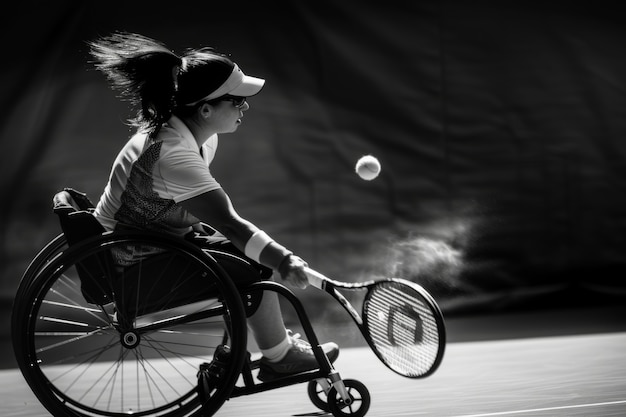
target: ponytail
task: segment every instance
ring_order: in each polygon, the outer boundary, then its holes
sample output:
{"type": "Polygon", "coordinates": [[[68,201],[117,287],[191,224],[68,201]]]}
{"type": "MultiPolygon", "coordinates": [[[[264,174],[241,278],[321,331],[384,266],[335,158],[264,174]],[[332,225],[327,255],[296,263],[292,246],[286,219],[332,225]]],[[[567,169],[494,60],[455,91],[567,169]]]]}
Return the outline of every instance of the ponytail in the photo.
{"type": "Polygon", "coordinates": [[[158,41],[137,34],[123,33],[117,33],[89,43],[91,55],[94,59],[95,67],[107,76],[112,88],[118,91],[121,99],[128,101],[136,112],[135,116],[129,120],[130,124],[154,132],[158,131],[161,125],[169,119],[176,105],[177,79],[183,60],[158,41]]]}

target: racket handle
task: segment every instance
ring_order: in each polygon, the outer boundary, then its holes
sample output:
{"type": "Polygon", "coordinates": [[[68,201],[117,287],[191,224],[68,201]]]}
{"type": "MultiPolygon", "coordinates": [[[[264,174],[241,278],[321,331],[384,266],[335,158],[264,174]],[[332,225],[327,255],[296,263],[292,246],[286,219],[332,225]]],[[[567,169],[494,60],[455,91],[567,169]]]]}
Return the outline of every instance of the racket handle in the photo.
{"type": "Polygon", "coordinates": [[[308,279],[310,285],[315,287],[319,289],[323,289],[324,283],[330,279],[328,278],[322,274],[310,268],[306,267],[305,269],[308,279]]]}

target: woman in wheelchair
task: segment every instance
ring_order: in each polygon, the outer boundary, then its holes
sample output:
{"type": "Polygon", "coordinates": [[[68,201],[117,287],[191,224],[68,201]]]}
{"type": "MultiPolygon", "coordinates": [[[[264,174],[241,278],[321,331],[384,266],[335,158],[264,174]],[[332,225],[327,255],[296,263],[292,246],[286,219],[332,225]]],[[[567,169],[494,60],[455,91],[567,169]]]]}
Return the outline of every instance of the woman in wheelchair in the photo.
{"type": "MultiPolygon", "coordinates": [[[[263,79],[245,75],[237,65],[226,56],[208,48],[189,50],[180,57],[158,41],[137,34],[117,33],[92,42],[90,51],[97,69],[106,75],[112,87],[138,111],[129,123],[137,129],[114,161],[109,179],[93,214],[105,229],[136,228],[161,231],[182,236],[191,236],[205,248],[216,248],[245,256],[256,268],[259,274],[242,279],[253,281],[268,279],[276,270],[287,284],[303,288],[308,284],[304,269],[308,264],[237,213],[227,193],[211,174],[210,165],[216,153],[219,135],[236,131],[250,107],[247,98],[258,93],[265,83],[263,79]],[[207,231],[202,224],[209,224],[213,230],[207,231]]],[[[318,364],[308,343],[291,334],[285,327],[277,294],[272,291],[266,291],[256,312],[249,317],[248,324],[263,355],[258,378],[263,381],[316,368],[318,364]]],[[[337,358],[339,350],[335,342],[322,345],[331,362],[337,358]]],[[[118,261],[132,263],[132,255],[118,253],[118,261]]]]}

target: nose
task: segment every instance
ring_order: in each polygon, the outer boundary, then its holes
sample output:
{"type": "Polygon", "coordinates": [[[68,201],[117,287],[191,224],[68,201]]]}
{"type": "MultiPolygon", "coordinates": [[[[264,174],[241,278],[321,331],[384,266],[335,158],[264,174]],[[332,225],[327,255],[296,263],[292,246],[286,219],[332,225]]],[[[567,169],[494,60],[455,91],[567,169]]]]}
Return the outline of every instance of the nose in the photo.
{"type": "Polygon", "coordinates": [[[240,111],[247,111],[250,107],[250,106],[246,100],[243,105],[240,109],[242,110],[240,111]]]}

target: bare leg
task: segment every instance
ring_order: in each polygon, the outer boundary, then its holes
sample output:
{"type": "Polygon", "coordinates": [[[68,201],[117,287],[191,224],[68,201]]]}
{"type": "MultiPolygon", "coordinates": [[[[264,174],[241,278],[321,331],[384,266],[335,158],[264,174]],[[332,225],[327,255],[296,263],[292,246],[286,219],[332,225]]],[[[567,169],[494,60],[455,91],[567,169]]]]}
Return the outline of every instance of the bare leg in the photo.
{"type": "Polygon", "coordinates": [[[260,349],[268,349],[277,346],[285,340],[286,336],[286,332],[279,301],[278,294],[273,291],[264,291],[262,300],[257,310],[252,316],[248,318],[248,324],[254,336],[256,342],[260,349]]]}
{"type": "MultiPolygon", "coordinates": [[[[279,345],[288,343],[287,335],[280,307],[278,294],[273,291],[264,291],[261,302],[255,313],[247,319],[249,328],[250,328],[257,344],[261,350],[265,350],[279,347],[279,345]]],[[[200,246],[207,249],[214,248],[239,255],[243,255],[221,234],[218,231],[209,238],[199,243],[200,246]]],[[[270,276],[269,280],[274,280],[270,276]]]]}

